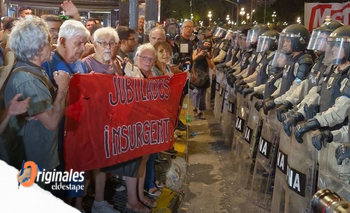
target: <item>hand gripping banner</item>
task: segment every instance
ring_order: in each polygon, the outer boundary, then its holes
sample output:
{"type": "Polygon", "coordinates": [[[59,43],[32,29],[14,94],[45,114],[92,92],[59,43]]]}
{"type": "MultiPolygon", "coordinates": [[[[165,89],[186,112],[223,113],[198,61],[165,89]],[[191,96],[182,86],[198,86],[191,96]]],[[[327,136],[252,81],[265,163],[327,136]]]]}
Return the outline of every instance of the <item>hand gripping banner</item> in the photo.
{"type": "Polygon", "coordinates": [[[179,110],[179,106],[180,100],[186,79],[186,73],[175,74],[172,78],[166,76],[146,79],[130,78],[100,74],[76,75],[71,79],[69,87],[69,94],[67,98],[68,105],[66,113],[66,122],[64,142],[64,152],[65,166],[66,170],[72,169],[75,171],[84,171],[101,168],[123,162],[148,154],[170,149],[173,145],[173,134],[179,110]]]}

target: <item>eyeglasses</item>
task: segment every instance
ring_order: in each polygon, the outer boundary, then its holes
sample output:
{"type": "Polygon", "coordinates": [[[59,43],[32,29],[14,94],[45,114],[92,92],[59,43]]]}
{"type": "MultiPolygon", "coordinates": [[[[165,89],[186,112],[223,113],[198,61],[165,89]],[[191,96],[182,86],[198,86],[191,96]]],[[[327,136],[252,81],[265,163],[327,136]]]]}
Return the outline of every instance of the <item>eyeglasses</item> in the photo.
{"type": "Polygon", "coordinates": [[[147,62],[151,62],[151,63],[156,61],[156,59],[155,58],[151,58],[151,57],[136,55],[142,59],[142,61],[147,62]]]}
{"type": "Polygon", "coordinates": [[[108,42],[102,42],[96,41],[96,43],[99,43],[103,48],[107,48],[107,46],[114,47],[115,47],[116,43],[114,42],[106,43],[108,42]]]}

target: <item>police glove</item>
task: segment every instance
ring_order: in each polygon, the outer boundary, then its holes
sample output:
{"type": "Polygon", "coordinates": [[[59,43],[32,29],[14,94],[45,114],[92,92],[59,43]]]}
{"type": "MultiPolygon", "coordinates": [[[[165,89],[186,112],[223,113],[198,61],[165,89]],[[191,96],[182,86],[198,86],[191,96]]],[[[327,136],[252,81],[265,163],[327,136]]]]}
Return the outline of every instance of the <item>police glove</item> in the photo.
{"type": "Polygon", "coordinates": [[[263,106],[263,100],[260,100],[256,102],[254,106],[255,107],[257,111],[261,111],[260,110],[263,106]]]}
{"type": "Polygon", "coordinates": [[[275,105],[274,99],[271,95],[270,100],[266,101],[265,100],[263,106],[264,114],[267,115],[268,111],[274,108],[276,104],[275,105]]]}
{"type": "Polygon", "coordinates": [[[317,105],[311,104],[309,105],[304,105],[304,110],[306,119],[310,119],[314,117],[319,111],[319,106],[317,105]]]}
{"type": "Polygon", "coordinates": [[[252,87],[247,87],[249,88],[245,88],[242,90],[242,94],[244,98],[249,94],[254,92],[254,88],[252,87]]]}
{"type": "Polygon", "coordinates": [[[242,81],[244,80],[239,80],[237,79],[235,83],[235,88],[238,88],[242,85],[242,81]]]}
{"type": "Polygon", "coordinates": [[[315,148],[320,151],[322,147],[322,144],[325,148],[326,146],[326,142],[329,143],[331,143],[333,140],[333,135],[330,130],[325,130],[316,135],[317,136],[312,137],[312,143],[315,148]]]}
{"type": "Polygon", "coordinates": [[[238,92],[242,94],[243,89],[248,88],[250,87],[247,85],[240,85],[238,89],[238,92]]]}
{"type": "Polygon", "coordinates": [[[258,99],[263,99],[263,93],[261,92],[253,92],[250,99],[252,102],[253,97],[256,97],[258,99]]]}
{"type": "Polygon", "coordinates": [[[300,113],[299,112],[295,112],[295,114],[291,115],[287,119],[283,121],[283,128],[285,132],[288,136],[291,136],[291,126],[296,126],[297,122],[303,121],[304,120],[304,116],[300,113]]]}
{"type": "Polygon", "coordinates": [[[227,68],[226,63],[219,63],[221,64],[217,64],[216,67],[219,68],[227,68]]]}
{"type": "Polygon", "coordinates": [[[232,87],[233,87],[235,81],[235,77],[234,76],[230,74],[231,75],[227,75],[226,79],[229,86],[232,87]]]}
{"type": "Polygon", "coordinates": [[[342,144],[338,146],[335,151],[335,157],[337,161],[337,164],[340,165],[342,164],[343,160],[345,160],[345,159],[350,157],[350,149],[349,144],[342,144]]]}
{"type": "Polygon", "coordinates": [[[285,101],[282,105],[277,108],[277,117],[280,122],[284,121],[282,119],[282,114],[288,111],[288,110],[293,108],[293,106],[289,101],[285,101]]]}
{"type": "Polygon", "coordinates": [[[296,139],[298,143],[302,143],[303,141],[302,137],[304,133],[309,132],[309,131],[317,129],[321,127],[319,122],[315,119],[314,118],[309,120],[305,123],[297,125],[294,133],[295,139],[296,139]]]}

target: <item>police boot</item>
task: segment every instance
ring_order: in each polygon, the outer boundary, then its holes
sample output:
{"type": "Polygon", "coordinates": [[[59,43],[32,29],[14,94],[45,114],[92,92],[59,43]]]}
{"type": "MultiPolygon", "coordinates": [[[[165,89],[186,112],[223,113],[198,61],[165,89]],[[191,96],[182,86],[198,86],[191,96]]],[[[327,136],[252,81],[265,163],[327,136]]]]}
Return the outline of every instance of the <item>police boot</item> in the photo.
{"type": "Polygon", "coordinates": [[[326,147],[326,142],[329,143],[331,143],[333,140],[333,135],[330,130],[325,130],[316,135],[317,136],[312,137],[312,143],[315,148],[319,151],[321,150],[322,146],[326,147]]]}
{"type": "Polygon", "coordinates": [[[265,100],[263,106],[264,114],[267,115],[268,111],[274,108],[276,104],[275,105],[274,98],[275,97],[270,96],[270,100],[266,101],[265,100]]]}
{"type": "Polygon", "coordinates": [[[343,160],[345,160],[345,159],[350,157],[350,149],[349,144],[343,144],[339,145],[336,149],[335,153],[335,157],[337,160],[337,164],[340,165],[342,164],[343,160]]]}
{"type": "Polygon", "coordinates": [[[295,137],[295,140],[296,138],[297,142],[302,143],[303,141],[302,137],[304,133],[309,132],[309,131],[317,129],[321,127],[319,121],[318,123],[317,119],[310,119],[305,123],[297,125],[294,133],[295,137]]]}
{"type": "Polygon", "coordinates": [[[263,99],[263,93],[261,92],[253,92],[251,96],[251,102],[254,96],[255,97],[258,99],[263,99]]]}
{"type": "Polygon", "coordinates": [[[297,122],[305,120],[304,119],[304,117],[301,113],[297,112],[293,115],[289,115],[291,116],[287,118],[287,119],[283,121],[283,128],[285,132],[288,136],[291,136],[291,126],[296,126],[297,122]]]}
{"type": "Polygon", "coordinates": [[[242,90],[242,94],[244,98],[249,94],[254,92],[254,88],[252,87],[247,87],[249,88],[245,88],[242,90]]]}
{"type": "Polygon", "coordinates": [[[293,108],[293,106],[289,101],[285,101],[282,105],[277,108],[277,115],[278,121],[282,122],[282,117],[281,117],[283,113],[287,112],[288,110],[293,108]]]}

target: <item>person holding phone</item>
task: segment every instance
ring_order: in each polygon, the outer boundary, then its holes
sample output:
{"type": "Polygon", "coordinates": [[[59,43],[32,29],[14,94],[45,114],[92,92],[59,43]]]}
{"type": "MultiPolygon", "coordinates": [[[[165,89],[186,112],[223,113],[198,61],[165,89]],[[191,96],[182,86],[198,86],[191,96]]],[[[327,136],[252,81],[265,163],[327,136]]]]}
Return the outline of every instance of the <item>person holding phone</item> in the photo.
{"type": "Polygon", "coordinates": [[[204,120],[206,119],[203,111],[206,110],[205,97],[206,99],[206,90],[210,87],[209,68],[213,68],[214,66],[213,58],[211,50],[212,48],[212,44],[210,39],[205,39],[198,50],[197,48],[193,53],[192,58],[194,63],[192,71],[192,85],[196,87],[193,91],[193,107],[194,115],[199,117],[199,119],[204,120]]]}

